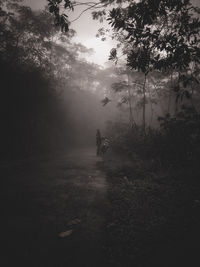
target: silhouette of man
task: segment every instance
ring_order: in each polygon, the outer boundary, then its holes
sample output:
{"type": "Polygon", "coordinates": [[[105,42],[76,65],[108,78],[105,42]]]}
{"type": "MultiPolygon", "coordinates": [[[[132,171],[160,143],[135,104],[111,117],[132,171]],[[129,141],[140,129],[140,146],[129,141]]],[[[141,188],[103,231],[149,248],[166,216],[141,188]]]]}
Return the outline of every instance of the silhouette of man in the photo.
{"type": "Polygon", "coordinates": [[[97,156],[100,155],[101,149],[101,142],[102,144],[101,134],[99,129],[97,129],[96,136],[96,140],[97,152],[97,156]]]}

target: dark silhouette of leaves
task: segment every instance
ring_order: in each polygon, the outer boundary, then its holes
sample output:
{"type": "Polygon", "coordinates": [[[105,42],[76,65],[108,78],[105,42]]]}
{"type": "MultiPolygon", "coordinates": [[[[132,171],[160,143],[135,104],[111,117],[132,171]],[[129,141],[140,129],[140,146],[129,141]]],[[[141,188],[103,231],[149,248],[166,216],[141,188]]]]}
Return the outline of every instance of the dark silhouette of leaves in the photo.
{"type": "Polygon", "coordinates": [[[107,97],[105,97],[101,102],[104,107],[106,105],[110,102],[112,101],[107,97]]]}

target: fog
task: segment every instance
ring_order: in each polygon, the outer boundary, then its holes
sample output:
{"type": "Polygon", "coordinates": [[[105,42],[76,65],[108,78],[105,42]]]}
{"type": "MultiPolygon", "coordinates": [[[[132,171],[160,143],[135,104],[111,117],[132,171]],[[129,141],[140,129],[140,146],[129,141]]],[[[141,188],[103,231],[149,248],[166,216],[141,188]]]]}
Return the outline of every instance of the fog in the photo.
{"type": "MultiPolygon", "coordinates": [[[[120,0],[80,1],[60,0],[0,0],[0,72],[1,76],[0,123],[1,223],[1,236],[3,247],[1,260],[2,266],[41,267],[111,267],[200,266],[198,253],[200,234],[200,170],[199,166],[200,150],[200,23],[199,19],[200,9],[192,6],[189,0],[138,0],[132,1],[120,0]]],[[[198,1],[190,1],[199,6],[198,1]]]]}
{"type": "Polygon", "coordinates": [[[82,146],[95,146],[95,133],[97,128],[101,129],[103,133],[107,121],[116,119],[119,112],[112,101],[110,105],[103,107],[101,100],[109,93],[111,84],[115,79],[114,72],[114,68],[105,69],[101,66],[87,61],[87,56],[91,55],[92,50],[79,43],[74,43],[72,39],[75,33],[73,29],[66,33],[62,33],[59,27],[55,28],[53,16],[46,10],[33,11],[30,7],[22,6],[11,1],[1,7],[6,9],[4,16],[1,19],[1,30],[2,32],[0,50],[0,65],[2,76],[2,92],[0,108],[1,112],[1,157],[21,157],[33,155],[41,153],[48,153],[57,150],[68,150],[70,147],[79,145],[82,146]],[[11,16],[7,12],[12,12],[11,16]]]}
{"type": "MultiPolygon", "coordinates": [[[[12,1],[2,4],[5,11],[2,15],[0,25],[2,30],[0,49],[0,66],[2,77],[2,91],[0,107],[1,111],[1,157],[9,157],[28,156],[40,153],[48,153],[57,150],[66,150],[73,146],[95,146],[95,135],[96,129],[100,129],[102,135],[106,135],[108,127],[120,122],[129,125],[140,125],[145,122],[148,127],[159,127],[157,118],[168,113],[175,114],[177,110],[176,93],[173,92],[169,73],[154,72],[148,75],[145,86],[145,101],[143,92],[144,76],[141,72],[128,70],[122,59],[116,64],[110,62],[103,66],[87,61],[94,51],[80,43],[74,42],[75,31],[71,29],[65,33],[61,32],[59,27],[55,27],[54,18],[47,9],[33,10],[29,7],[23,6],[12,1]]],[[[195,96],[198,104],[199,96],[195,96]]],[[[185,103],[191,105],[190,100],[185,103]]]]}

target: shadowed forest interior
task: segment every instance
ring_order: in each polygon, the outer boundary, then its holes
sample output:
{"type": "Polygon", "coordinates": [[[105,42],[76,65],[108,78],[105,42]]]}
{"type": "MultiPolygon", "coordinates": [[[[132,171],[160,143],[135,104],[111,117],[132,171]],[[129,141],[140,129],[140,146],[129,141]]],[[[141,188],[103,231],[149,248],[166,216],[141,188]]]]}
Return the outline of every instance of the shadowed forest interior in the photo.
{"type": "Polygon", "coordinates": [[[48,266],[90,267],[95,266],[104,267],[199,266],[198,251],[200,208],[200,87],[200,5],[198,1],[180,0],[120,0],[80,1],[60,0],[23,1],[19,0],[0,0],[0,62],[1,84],[0,113],[0,157],[3,236],[6,262],[1,266],[21,266],[44,267],[48,266]],[[95,133],[99,130],[99,142],[95,133]],[[91,40],[90,33],[96,31],[91,40]],[[10,253],[15,256],[9,258],[10,253]]]}

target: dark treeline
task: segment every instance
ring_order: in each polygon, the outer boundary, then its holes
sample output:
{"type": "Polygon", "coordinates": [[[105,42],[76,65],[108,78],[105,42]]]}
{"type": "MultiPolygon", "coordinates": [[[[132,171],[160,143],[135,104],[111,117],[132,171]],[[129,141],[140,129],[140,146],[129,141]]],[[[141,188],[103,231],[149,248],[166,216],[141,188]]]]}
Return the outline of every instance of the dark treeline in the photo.
{"type": "Polygon", "coordinates": [[[66,131],[66,125],[61,122],[64,116],[58,93],[55,88],[56,78],[50,58],[52,46],[51,39],[56,32],[51,29],[52,24],[50,16],[46,12],[34,13],[27,7],[23,7],[12,1],[7,1],[7,5],[1,3],[1,21],[0,25],[1,31],[0,63],[1,77],[1,105],[0,103],[1,115],[1,157],[12,157],[18,155],[29,155],[38,151],[46,151],[55,147],[61,140],[66,131]]]}

